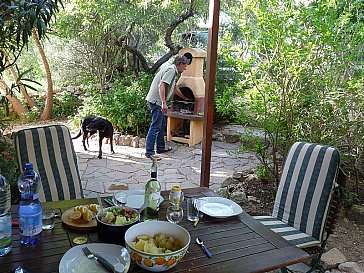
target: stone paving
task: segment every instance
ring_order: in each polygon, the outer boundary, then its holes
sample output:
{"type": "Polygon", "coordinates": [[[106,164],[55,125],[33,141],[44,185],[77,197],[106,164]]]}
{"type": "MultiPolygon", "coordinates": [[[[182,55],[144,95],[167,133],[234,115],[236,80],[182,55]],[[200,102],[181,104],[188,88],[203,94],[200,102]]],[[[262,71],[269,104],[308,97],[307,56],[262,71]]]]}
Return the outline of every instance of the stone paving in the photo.
{"type": "MultiPolygon", "coordinates": [[[[80,137],[73,142],[78,158],[78,162],[82,185],[85,197],[95,197],[98,192],[101,196],[109,195],[114,191],[125,189],[143,189],[145,184],[150,179],[150,174],[151,160],[144,156],[145,148],[136,148],[125,146],[114,145],[115,154],[110,154],[110,144],[103,144],[103,159],[97,159],[98,149],[98,137],[89,140],[89,151],[84,151],[80,137]]],[[[161,155],[162,160],[158,161],[158,179],[162,186],[162,190],[169,190],[172,186],[177,185],[183,188],[196,187],[200,186],[201,160],[201,144],[189,148],[187,145],[173,142],[169,142],[166,144],[172,147],[172,151],[161,155]]],[[[241,171],[253,168],[259,161],[253,154],[247,153],[236,153],[240,145],[214,141],[212,147],[211,167],[210,176],[210,188],[216,190],[227,177],[231,177],[235,171],[241,171]]]]}

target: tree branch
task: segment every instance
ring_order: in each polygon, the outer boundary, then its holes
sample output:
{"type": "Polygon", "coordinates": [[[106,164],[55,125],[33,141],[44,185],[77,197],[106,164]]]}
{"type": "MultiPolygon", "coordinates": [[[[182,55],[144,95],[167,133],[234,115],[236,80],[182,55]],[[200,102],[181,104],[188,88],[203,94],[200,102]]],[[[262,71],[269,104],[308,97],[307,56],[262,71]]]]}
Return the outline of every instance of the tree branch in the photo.
{"type": "Polygon", "coordinates": [[[123,38],[118,38],[118,45],[123,47],[126,50],[136,56],[138,60],[139,60],[144,71],[150,74],[154,74],[159,68],[163,63],[167,62],[170,58],[178,53],[182,46],[176,45],[172,42],[172,35],[175,29],[186,20],[191,17],[195,15],[195,0],[191,0],[190,5],[188,11],[182,14],[170,24],[166,31],[165,36],[165,46],[170,50],[154,63],[152,67],[149,66],[147,61],[142,52],[138,48],[122,43],[127,40],[125,39],[132,31],[134,27],[134,23],[129,27],[127,35],[123,38]]]}

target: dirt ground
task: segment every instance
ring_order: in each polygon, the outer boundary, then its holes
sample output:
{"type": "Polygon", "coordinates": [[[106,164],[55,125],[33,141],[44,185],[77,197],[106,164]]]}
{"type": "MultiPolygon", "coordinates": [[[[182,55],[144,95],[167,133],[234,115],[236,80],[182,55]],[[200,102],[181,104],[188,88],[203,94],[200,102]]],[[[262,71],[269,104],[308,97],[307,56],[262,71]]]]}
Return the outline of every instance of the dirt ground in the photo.
{"type": "MultiPolygon", "coordinates": [[[[340,215],[334,233],[329,238],[326,246],[325,251],[335,248],[342,252],[348,261],[357,263],[364,272],[364,245],[363,241],[364,237],[364,225],[359,225],[354,222],[349,220],[345,215],[344,210],[340,215]]],[[[243,206],[246,211],[252,214],[270,214],[272,210],[274,199],[273,195],[274,191],[268,183],[258,182],[246,184],[246,192],[247,196],[253,196],[260,200],[260,203],[250,202],[246,205],[243,206]]]]}

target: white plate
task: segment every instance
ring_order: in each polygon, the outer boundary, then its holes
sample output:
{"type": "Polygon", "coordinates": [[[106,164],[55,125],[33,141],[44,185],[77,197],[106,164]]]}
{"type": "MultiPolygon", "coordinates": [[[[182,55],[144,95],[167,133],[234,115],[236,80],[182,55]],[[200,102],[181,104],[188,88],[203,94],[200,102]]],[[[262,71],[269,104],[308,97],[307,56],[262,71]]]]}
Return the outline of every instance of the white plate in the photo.
{"type": "Polygon", "coordinates": [[[144,194],[142,195],[128,195],[127,197],[127,201],[125,205],[125,206],[133,208],[138,209],[144,204],[144,194]]]}
{"type": "MultiPolygon", "coordinates": [[[[138,209],[143,205],[144,201],[144,190],[126,190],[115,193],[115,199],[119,202],[126,205],[126,206],[138,209]]],[[[159,204],[163,202],[164,200],[162,196],[160,196],[159,203],[159,204]]]]}
{"type": "MultiPolygon", "coordinates": [[[[98,254],[109,261],[110,263],[114,265],[118,263],[122,263],[126,265],[121,256],[121,250],[123,247],[119,245],[98,243],[91,244],[78,245],[68,250],[63,256],[60,262],[59,267],[59,273],[95,273],[108,272],[105,268],[94,259],[88,259],[83,252],[82,248],[87,246],[90,251],[98,254]]],[[[130,264],[130,260],[126,267],[129,268],[130,264]]]]}
{"type": "Polygon", "coordinates": [[[237,204],[233,201],[225,198],[219,197],[201,197],[203,198],[199,198],[200,202],[198,202],[199,210],[205,214],[213,217],[220,218],[224,218],[238,215],[243,212],[242,208],[237,204]]]}

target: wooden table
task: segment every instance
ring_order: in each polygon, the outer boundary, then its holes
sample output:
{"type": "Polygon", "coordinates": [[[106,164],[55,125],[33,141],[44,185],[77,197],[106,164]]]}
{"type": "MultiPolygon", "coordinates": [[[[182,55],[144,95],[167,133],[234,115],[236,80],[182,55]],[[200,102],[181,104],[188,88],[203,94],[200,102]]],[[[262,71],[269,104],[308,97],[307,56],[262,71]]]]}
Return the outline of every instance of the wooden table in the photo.
{"type": "MultiPolygon", "coordinates": [[[[205,216],[196,227],[185,218],[180,224],[190,232],[191,242],[188,252],[179,264],[167,272],[227,272],[231,273],[238,272],[265,272],[307,260],[309,255],[302,250],[289,244],[244,212],[241,215],[224,219],[218,219],[205,216]],[[210,260],[195,242],[196,237],[202,238],[213,255],[210,260]]],[[[86,236],[89,242],[100,242],[96,231],[87,232],[73,231],[63,226],[60,218],[57,218],[54,230],[48,231],[43,231],[42,239],[34,246],[29,247],[20,245],[18,229],[13,227],[13,250],[7,255],[0,258],[0,272],[12,272],[20,265],[27,269],[32,273],[53,272],[58,272],[59,263],[63,255],[74,245],[73,238],[79,236],[86,236]]],[[[60,212],[64,212],[67,208],[77,205],[91,203],[95,203],[96,199],[83,199],[57,202],[44,203],[43,207],[56,207],[60,212]]],[[[210,195],[215,193],[206,188],[185,189],[184,194],[195,195],[210,195]]],[[[170,203],[165,200],[161,206],[159,218],[164,221],[166,208],[170,203]]],[[[147,272],[133,263],[129,272],[147,272]]],[[[11,206],[13,219],[17,217],[17,206],[11,206]]],[[[167,200],[168,192],[162,192],[163,198],[167,200]]],[[[184,209],[186,209],[184,201],[184,209]]]]}

